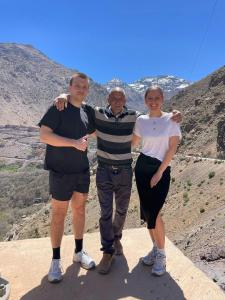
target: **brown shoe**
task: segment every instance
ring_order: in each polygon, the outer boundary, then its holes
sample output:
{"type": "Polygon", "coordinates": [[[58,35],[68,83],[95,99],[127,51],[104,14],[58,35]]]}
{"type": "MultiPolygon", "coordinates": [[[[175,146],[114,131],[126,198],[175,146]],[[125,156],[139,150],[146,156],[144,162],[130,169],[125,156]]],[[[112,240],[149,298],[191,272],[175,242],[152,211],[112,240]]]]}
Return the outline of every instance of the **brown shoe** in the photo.
{"type": "Polygon", "coordinates": [[[116,239],[114,242],[115,255],[122,255],[123,253],[123,247],[119,239],[116,239]]]}
{"type": "Polygon", "coordinates": [[[107,253],[103,253],[103,256],[97,268],[98,272],[101,274],[105,274],[109,273],[113,259],[113,255],[107,253]]]}

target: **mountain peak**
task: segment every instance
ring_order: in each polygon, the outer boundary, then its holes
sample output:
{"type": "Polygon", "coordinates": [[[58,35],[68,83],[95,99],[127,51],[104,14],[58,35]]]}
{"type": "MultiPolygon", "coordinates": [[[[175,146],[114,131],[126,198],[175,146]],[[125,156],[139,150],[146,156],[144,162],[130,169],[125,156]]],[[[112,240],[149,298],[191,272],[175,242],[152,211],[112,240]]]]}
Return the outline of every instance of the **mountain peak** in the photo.
{"type": "Polygon", "coordinates": [[[167,100],[169,99],[178,92],[191,84],[191,82],[179,77],[171,75],[159,75],[155,76],[147,76],[140,79],[129,84],[130,88],[131,87],[143,95],[147,88],[148,88],[155,85],[160,86],[163,90],[165,95],[165,99],[167,100]]]}
{"type": "Polygon", "coordinates": [[[116,85],[119,84],[117,85],[124,84],[124,83],[121,79],[117,78],[112,78],[111,80],[106,83],[106,85],[116,85]]]}

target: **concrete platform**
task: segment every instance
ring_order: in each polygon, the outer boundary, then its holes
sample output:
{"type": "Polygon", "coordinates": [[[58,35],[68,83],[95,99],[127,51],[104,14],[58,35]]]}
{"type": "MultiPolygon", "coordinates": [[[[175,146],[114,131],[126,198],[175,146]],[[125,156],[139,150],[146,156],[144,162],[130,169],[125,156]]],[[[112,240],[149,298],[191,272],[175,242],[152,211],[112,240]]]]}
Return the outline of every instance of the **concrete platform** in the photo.
{"type": "MultiPolygon", "coordinates": [[[[124,250],[125,256],[116,257],[112,270],[108,275],[99,275],[96,270],[87,271],[80,268],[78,264],[72,264],[72,257],[74,246],[74,241],[73,236],[67,236],[63,238],[62,253],[62,259],[65,273],[63,281],[58,284],[52,284],[48,283],[46,274],[49,268],[51,257],[51,250],[49,238],[44,238],[0,243],[0,256],[1,258],[0,271],[11,284],[11,300],[48,300],[52,299],[57,300],[114,300],[118,299],[167,300],[180,300],[184,299],[199,300],[216,300],[225,299],[225,295],[219,287],[204,274],[167,239],[166,243],[167,257],[167,273],[162,277],[155,277],[150,274],[151,267],[144,266],[140,263],[139,258],[148,252],[151,246],[151,242],[145,228],[125,230],[122,242],[124,246],[124,250]]],[[[101,257],[99,237],[99,233],[87,234],[84,241],[85,247],[98,264],[101,257]]]]}

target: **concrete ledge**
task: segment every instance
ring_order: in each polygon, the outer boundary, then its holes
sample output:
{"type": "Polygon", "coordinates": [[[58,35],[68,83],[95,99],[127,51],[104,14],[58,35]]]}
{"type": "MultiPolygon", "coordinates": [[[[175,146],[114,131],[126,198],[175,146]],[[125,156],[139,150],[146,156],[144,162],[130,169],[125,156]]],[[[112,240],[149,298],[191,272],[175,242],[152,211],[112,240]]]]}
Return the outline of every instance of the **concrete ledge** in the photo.
{"type": "MultiPolygon", "coordinates": [[[[11,285],[11,295],[10,299],[15,300],[19,299],[24,300],[47,300],[51,299],[58,300],[62,299],[69,300],[108,300],[125,299],[162,300],[160,299],[173,300],[191,299],[196,300],[216,300],[225,299],[225,295],[219,287],[207,277],[167,239],[166,243],[167,257],[167,273],[162,277],[155,277],[150,274],[151,267],[144,266],[140,263],[139,258],[147,253],[151,247],[151,243],[147,231],[143,228],[125,230],[122,240],[125,256],[116,257],[112,270],[108,275],[99,275],[96,270],[87,271],[80,268],[78,264],[72,264],[72,256],[74,248],[74,241],[73,236],[65,236],[63,240],[62,249],[62,260],[65,273],[63,281],[58,284],[52,284],[48,283],[46,274],[49,268],[51,257],[51,248],[49,238],[45,238],[5,242],[0,243],[1,272],[11,285]]],[[[97,264],[101,258],[99,233],[94,233],[90,234],[86,234],[84,242],[85,247],[95,260],[97,264]]]]}

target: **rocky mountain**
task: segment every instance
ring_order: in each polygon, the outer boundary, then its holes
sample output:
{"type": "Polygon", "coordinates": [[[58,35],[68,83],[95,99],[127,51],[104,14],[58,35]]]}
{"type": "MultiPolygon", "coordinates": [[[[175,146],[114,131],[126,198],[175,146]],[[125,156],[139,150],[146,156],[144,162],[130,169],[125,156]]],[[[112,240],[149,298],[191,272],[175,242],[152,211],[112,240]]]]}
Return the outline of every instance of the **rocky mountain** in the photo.
{"type": "Polygon", "coordinates": [[[175,76],[169,75],[158,75],[160,76],[149,77],[145,77],[133,82],[128,84],[124,82],[119,79],[115,78],[106,83],[104,86],[109,90],[114,87],[117,86],[124,88],[128,97],[128,104],[132,106],[132,105],[140,103],[143,105],[143,97],[145,92],[148,87],[155,85],[159,86],[164,90],[165,100],[169,100],[173,96],[180,92],[182,90],[187,87],[192,83],[184,79],[175,76]]]}
{"type": "MultiPolygon", "coordinates": [[[[1,107],[0,116],[0,125],[15,125],[34,126],[58,94],[67,91],[68,83],[71,76],[75,70],[69,69],[53,61],[38,50],[29,45],[25,45],[12,43],[0,43],[0,78],[1,82],[0,91],[0,103],[1,107]]],[[[86,101],[94,105],[104,106],[106,104],[107,90],[113,86],[121,86],[126,90],[128,101],[127,103],[129,107],[137,110],[144,111],[145,109],[143,98],[143,91],[149,86],[153,84],[159,84],[165,91],[167,98],[189,84],[187,81],[173,76],[159,76],[157,77],[151,77],[142,79],[130,84],[123,83],[122,81],[115,79],[103,86],[91,80],[91,86],[89,95],[86,101]]]]}
{"type": "Polygon", "coordinates": [[[186,154],[195,154],[208,157],[225,157],[225,115],[224,117],[225,109],[225,65],[203,79],[195,83],[181,91],[168,102],[166,109],[175,108],[181,110],[184,117],[182,126],[183,136],[181,148],[181,151],[186,154]]]}
{"type": "MultiPolygon", "coordinates": [[[[184,117],[182,126],[183,140],[176,158],[172,164],[171,187],[167,202],[162,212],[166,225],[168,237],[191,259],[225,290],[224,262],[225,256],[223,246],[225,241],[224,234],[225,199],[224,192],[225,161],[216,159],[191,158],[186,155],[198,155],[217,158],[225,156],[225,66],[200,81],[184,89],[166,103],[166,110],[173,108],[179,109],[183,113],[184,117]]],[[[0,147],[1,151],[0,160],[0,238],[9,240],[21,238],[39,237],[49,235],[49,221],[50,209],[48,189],[48,173],[42,169],[44,149],[44,145],[40,144],[38,137],[38,130],[33,127],[54,97],[65,90],[73,70],[69,70],[50,60],[44,55],[30,46],[13,44],[0,44],[0,102],[1,106],[0,117],[0,147]]],[[[87,205],[87,216],[86,231],[98,230],[99,207],[97,197],[95,178],[96,166],[93,161],[90,193],[87,205]]],[[[140,226],[138,197],[134,180],[132,188],[132,194],[126,224],[127,228],[140,226]]],[[[100,105],[104,105],[108,89],[92,81],[91,85],[90,102],[100,105]]],[[[123,85],[127,92],[134,93],[128,100],[128,105],[132,104],[131,98],[142,93],[116,79],[111,83],[117,86],[123,85]]],[[[72,229],[70,215],[68,215],[65,228],[66,234],[71,233],[72,229]]],[[[143,96],[137,97],[133,107],[137,109],[137,102],[143,101],[143,96]]]]}
{"type": "MultiPolygon", "coordinates": [[[[1,107],[0,116],[0,124],[2,124],[34,126],[43,114],[48,106],[52,103],[53,99],[60,93],[67,91],[67,88],[69,80],[74,71],[63,66],[51,60],[41,52],[29,45],[25,45],[9,43],[0,43],[0,103],[1,107]]],[[[90,93],[87,100],[96,105],[103,105],[105,104],[107,92],[105,88],[91,80],[91,84],[90,93]]]]}
{"type": "Polygon", "coordinates": [[[155,85],[159,86],[163,89],[165,97],[165,100],[168,100],[173,96],[185,88],[192,84],[191,82],[181,78],[175,77],[177,76],[167,75],[160,75],[158,76],[144,77],[132,83],[129,83],[129,86],[133,88],[135,90],[143,95],[148,87],[155,85]]]}
{"type": "Polygon", "coordinates": [[[120,87],[124,89],[126,93],[127,101],[127,105],[130,109],[131,108],[135,109],[139,111],[144,111],[145,109],[143,95],[124,82],[119,79],[114,78],[105,84],[104,86],[107,90],[108,91],[114,87],[120,87]]]}

